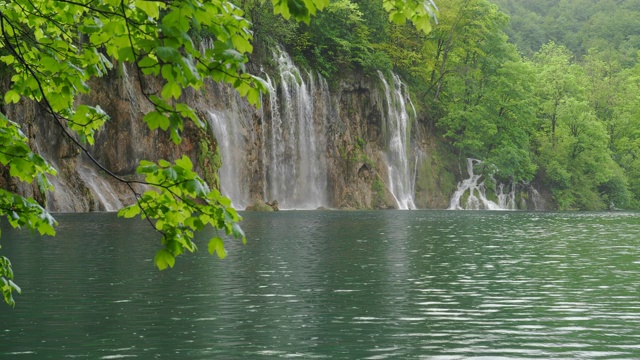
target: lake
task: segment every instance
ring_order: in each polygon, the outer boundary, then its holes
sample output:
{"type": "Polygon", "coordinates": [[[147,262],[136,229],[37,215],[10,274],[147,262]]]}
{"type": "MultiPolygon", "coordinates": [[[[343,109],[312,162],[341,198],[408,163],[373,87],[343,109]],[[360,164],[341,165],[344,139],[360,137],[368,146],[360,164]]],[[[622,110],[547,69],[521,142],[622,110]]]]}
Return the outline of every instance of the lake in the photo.
{"type": "Polygon", "coordinates": [[[159,272],[151,262],[159,241],[149,225],[141,221],[123,220],[110,213],[60,214],[57,238],[44,238],[2,226],[2,251],[11,259],[23,294],[16,296],[17,308],[0,305],[0,358],[31,359],[61,358],[262,359],[293,358],[360,359],[583,358],[640,359],[640,214],[620,212],[600,213],[473,212],[457,211],[311,211],[292,211],[273,213],[244,213],[243,227],[249,238],[246,246],[235,240],[226,240],[229,256],[223,260],[208,255],[204,237],[198,253],[179,256],[174,269],[159,272]]]}

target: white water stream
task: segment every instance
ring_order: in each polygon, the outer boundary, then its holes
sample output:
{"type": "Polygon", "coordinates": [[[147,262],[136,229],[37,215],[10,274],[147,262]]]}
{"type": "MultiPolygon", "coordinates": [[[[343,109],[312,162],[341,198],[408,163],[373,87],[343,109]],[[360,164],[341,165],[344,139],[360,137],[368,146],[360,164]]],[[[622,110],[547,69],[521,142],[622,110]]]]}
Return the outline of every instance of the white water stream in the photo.
{"type": "MultiPolygon", "coordinates": [[[[513,183],[507,186],[503,184],[497,183],[495,187],[495,198],[497,202],[488,199],[486,194],[487,189],[483,175],[474,173],[474,165],[483,164],[481,160],[467,158],[467,171],[470,177],[458,183],[458,188],[451,198],[449,210],[516,210],[515,187],[513,183]],[[463,196],[468,193],[466,201],[462,204],[463,196]]],[[[490,178],[493,183],[496,183],[494,179],[490,178]]]]}
{"type": "Polygon", "coordinates": [[[242,180],[247,178],[246,173],[243,177],[243,170],[245,169],[246,155],[245,149],[246,147],[245,135],[246,129],[243,118],[239,111],[222,111],[210,110],[208,113],[208,120],[219,147],[218,151],[221,157],[221,167],[219,170],[219,174],[221,193],[232,201],[232,206],[239,209],[243,209],[249,205],[250,201],[249,183],[242,180]]]}
{"type": "Polygon", "coordinates": [[[278,66],[279,86],[268,76],[267,80],[271,91],[269,96],[271,118],[269,122],[263,121],[264,151],[265,201],[277,200],[281,209],[312,209],[328,206],[328,188],[326,154],[326,138],[327,116],[330,112],[330,103],[325,101],[328,97],[328,86],[323,78],[309,73],[303,74],[285,51],[279,49],[273,53],[278,66]]]}
{"type": "Polygon", "coordinates": [[[382,73],[378,72],[381,81],[384,87],[386,104],[386,116],[384,125],[387,136],[387,150],[385,154],[388,173],[388,187],[397,202],[398,208],[404,210],[416,208],[414,201],[414,166],[410,166],[410,135],[411,117],[407,110],[407,106],[411,107],[414,120],[416,116],[416,111],[405,86],[397,75],[393,74],[391,84],[389,84],[382,73]]]}
{"type": "Polygon", "coordinates": [[[118,196],[117,193],[105,178],[98,175],[92,164],[79,164],[76,169],[80,177],[91,192],[98,209],[111,212],[112,211],[116,211],[123,207],[123,205],[118,196]]]}

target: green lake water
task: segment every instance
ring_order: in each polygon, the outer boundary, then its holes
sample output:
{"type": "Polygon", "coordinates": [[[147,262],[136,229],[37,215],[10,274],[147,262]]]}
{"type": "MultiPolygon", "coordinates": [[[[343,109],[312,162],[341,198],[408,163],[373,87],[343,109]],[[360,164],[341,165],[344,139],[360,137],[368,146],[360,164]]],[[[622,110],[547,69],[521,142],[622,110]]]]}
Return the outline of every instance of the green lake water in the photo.
{"type": "Polygon", "coordinates": [[[243,227],[249,237],[247,245],[227,240],[228,257],[223,261],[206,254],[206,238],[202,239],[200,252],[179,257],[174,269],[158,272],[151,261],[159,240],[145,222],[117,219],[114,214],[60,214],[57,238],[43,238],[2,226],[2,252],[12,260],[22,295],[16,296],[17,308],[0,306],[0,359],[52,359],[75,358],[100,359],[275,359],[279,358],[326,359],[465,359],[469,358],[640,359],[640,213],[568,213],[405,211],[354,212],[333,211],[244,213],[243,227]]]}

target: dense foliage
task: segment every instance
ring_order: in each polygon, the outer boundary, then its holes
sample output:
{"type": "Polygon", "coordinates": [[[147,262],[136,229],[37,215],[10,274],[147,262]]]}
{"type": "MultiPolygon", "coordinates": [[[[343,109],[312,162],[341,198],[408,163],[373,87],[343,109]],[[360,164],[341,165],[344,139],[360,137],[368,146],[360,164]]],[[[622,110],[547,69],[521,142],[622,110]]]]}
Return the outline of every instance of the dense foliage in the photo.
{"type": "Polygon", "coordinates": [[[512,18],[505,30],[511,39],[525,56],[531,56],[544,45],[550,41],[566,46],[571,53],[580,58],[587,54],[590,50],[607,51],[614,53],[627,65],[635,63],[637,59],[637,51],[640,47],[640,1],[636,0],[538,0],[534,1],[520,0],[493,0],[501,9],[512,18]]]}
{"type": "MultiPolygon", "coordinates": [[[[640,197],[638,190],[638,127],[640,120],[640,109],[638,101],[638,67],[635,58],[640,45],[635,43],[637,27],[619,28],[619,32],[593,31],[594,19],[599,19],[599,25],[615,27],[620,7],[605,1],[547,1],[544,7],[541,2],[495,0],[506,8],[514,9],[510,22],[501,9],[485,0],[455,0],[440,5],[440,27],[430,34],[425,43],[436,59],[425,100],[429,105],[432,118],[461,155],[480,158],[491,164],[504,181],[512,177],[517,181],[534,181],[536,185],[551,192],[554,201],[559,209],[580,209],[637,208],[640,197]],[[523,39],[530,35],[531,23],[550,40],[540,44],[528,43],[523,39]],[[569,17],[574,22],[571,30],[558,30],[569,17]],[[536,15],[546,11],[547,21],[536,22],[536,15]],[[514,35],[510,40],[506,35],[506,31],[514,35]],[[530,12],[518,12],[526,7],[530,12]],[[524,48],[524,57],[518,50],[524,48]]],[[[626,18],[636,18],[640,13],[629,1],[623,1],[622,7],[628,10],[626,18]]]]}
{"type": "Polygon", "coordinates": [[[465,28],[461,35],[441,27],[445,34],[436,31],[431,35],[441,35],[436,44],[451,42],[448,61],[437,74],[444,75],[442,92],[432,90],[427,99],[438,116],[435,120],[455,147],[464,155],[478,157],[496,165],[498,171],[521,180],[534,180],[538,186],[549,189],[559,209],[637,208],[640,197],[638,190],[638,131],[640,119],[637,54],[639,49],[637,27],[625,26],[625,19],[640,19],[640,8],[628,1],[614,5],[607,1],[548,1],[545,7],[540,2],[495,0],[507,9],[512,8],[511,26],[498,8],[485,1],[465,0],[450,9],[443,4],[440,17],[441,23],[450,22],[448,12],[453,11],[453,23],[465,28]],[[539,45],[524,42],[523,38],[528,36],[532,21],[548,41],[539,45]],[[547,21],[535,22],[535,14],[543,13],[547,21]],[[623,7],[627,12],[620,23],[617,15],[623,7]],[[525,50],[523,56],[517,53],[513,43],[525,50]],[[572,24],[570,29],[557,30],[568,23],[572,24]],[[511,41],[505,35],[505,30],[514,35],[511,41]],[[517,12],[527,7],[531,12],[517,12]],[[596,23],[601,30],[593,30],[596,23]]]}

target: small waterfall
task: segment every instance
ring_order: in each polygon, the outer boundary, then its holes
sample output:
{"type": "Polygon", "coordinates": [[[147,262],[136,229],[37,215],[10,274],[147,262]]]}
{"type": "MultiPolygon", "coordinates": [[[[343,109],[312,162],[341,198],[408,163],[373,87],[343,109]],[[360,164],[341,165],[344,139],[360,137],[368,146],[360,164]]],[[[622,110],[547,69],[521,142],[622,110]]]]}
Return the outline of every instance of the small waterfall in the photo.
{"type": "Polygon", "coordinates": [[[383,127],[387,137],[388,145],[386,156],[386,160],[388,171],[388,187],[397,202],[398,208],[404,210],[416,208],[413,197],[414,193],[414,172],[409,160],[410,138],[411,134],[410,130],[411,120],[407,108],[408,104],[411,108],[415,119],[416,111],[405,86],[397,75],[393,74],[391,87],[382,73],[378,72],[379,76],[384,87],[387,112],[383,127]]]}
{"type": "Polygon", "coordinates": [[[209,125],[218,144],[218,150],[221,157],[222,164],[219,173],[221,193],[232,201],[232,206],[243,210],[249,204],[250,200],[249,185],[242,173],[246,162],[246,153],[245,128],[243,125],[243,118],[238,111],[229,110],[223,111],[208,110],[208,117],[209,125]]]}
{"type": "Polygon", "coordinates": [[[121,72],[121,76],[119,80],[120,92],[124,98],[130,102],[130,107],[132,112],[139,110],[139,107],[136,100],[137,98],[135,91],[134,81],[129,74],[129,70],[126,64],[120,63],[118,65],[121,72]]]}
{"type": "Polygon", "coordinates": [[[546,209],[546,205],[544,200],[538,191],[533,186],[529,185],[529,197],[531,200],[532,204],[530,206],[526,207],[531,210],[539,211],[543,211],[546,209]]]}
{"type": "Polygon", "coordinates": [[[265,201],[277,200],[282,209],[314,209],[319,207],[328,206],[328,189],[326,158],[326,115],[330,114],[329,105],[323,99],[327,98],[327,90],[326,81],[320,77],[316,79],[312,74],[302,74],[289,57],[281,48],[273,53],[277,63],[280,81],[279,88],[271,78],[267,76],[267,81],[270,87],[270,123],[263,125],[263,138],[264,154],[269,154],[264,158],[265,194],[265,201]]]}
{"type": "Polygon", "coordinates": [[[483,175],[474,173],[474,165],[483,164],[481,160],[467,158],[467,171],[470,177],[458,183],[458,189],[453,195],[450,202],[449,210],[516,210],[515,186],[513,183],[508,187],[503,184],[496,184],[496,181],[491,176],[490,179],[496,185],[495,190],[495,195],[496,201],[489,200],[486,195],[486,188],[484,180],[479,182],[483,175]],[[462,199],[465,193],[469,193],[466,202],[462,205],[462,199]],[[510,188],[509,192],[506,188],[510,188]]]}
{"type": "Polygon", "coordinates": [[[108,181],[98,175],[93,166],[89,165],[79,164],[76,169],[78,174],[86,186],[90,189],[98,210],[109,211],[116,211],[123,207],[123,205],[116,192],[108,181]]]}

